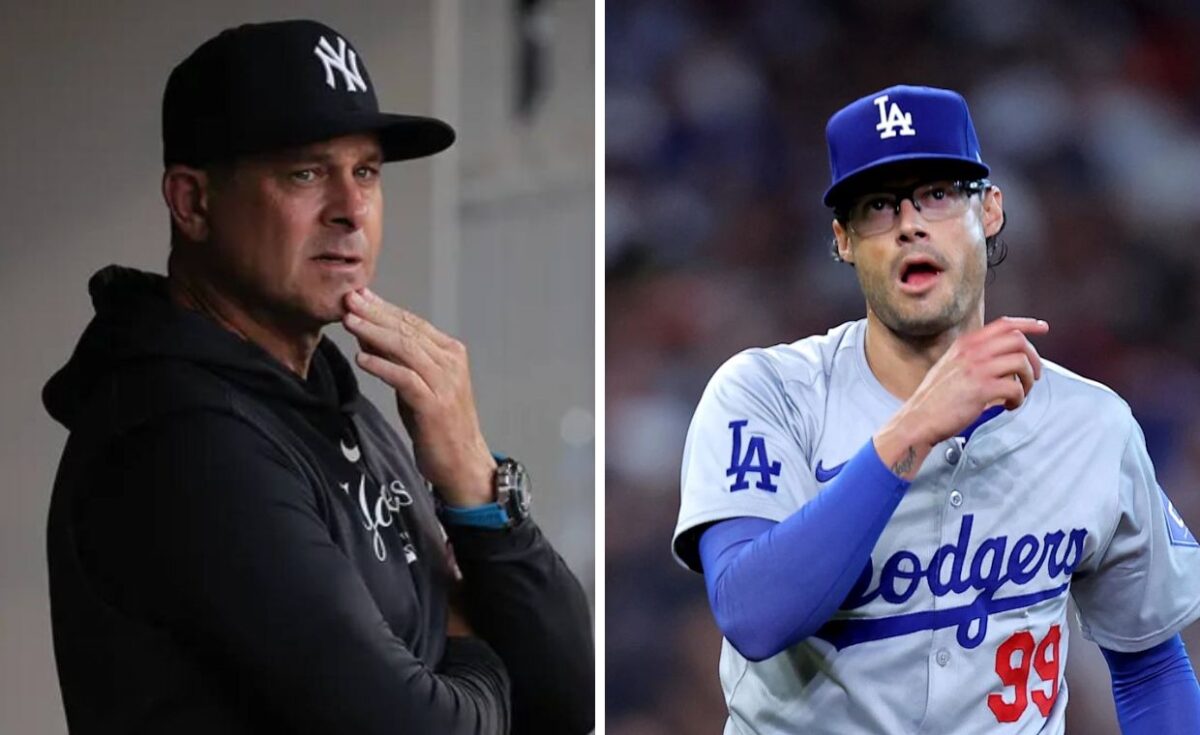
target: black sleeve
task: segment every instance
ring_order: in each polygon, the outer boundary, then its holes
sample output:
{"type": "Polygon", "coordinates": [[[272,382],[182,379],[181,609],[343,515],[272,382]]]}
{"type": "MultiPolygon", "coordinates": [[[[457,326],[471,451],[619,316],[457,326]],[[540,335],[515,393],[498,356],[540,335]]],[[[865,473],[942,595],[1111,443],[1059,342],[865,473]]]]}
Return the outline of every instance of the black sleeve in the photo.
{"type": "Polygon", "coordinates": [[[588,602],[580,584],[531,519],[510,530],[493,530],[450,525],[446,528],[464,579],[463,594],[467,617],[474,631],[495,647],[513,679],[513,735],[576,735],[589,732],[594,726],[594,648],[588,602]]]}
{"type": "Polygon", "coordinates": [[[416,657],[390,629],[352,563],[333,542],[319,512],[317,495],[265,435],[232,415],[209,413],[172,418],[138,431],[122,442],[117,467],[139,556],[130,560],[131,572],[148,595],[144,605],[186,644],[235,673],[238,687],[250,689],[292,732],[397,735],[401,733],[500,734],[509,732],[509,681],[502,662],[488,644],[478,638],[449,641],[437,671],[416,657]]]}

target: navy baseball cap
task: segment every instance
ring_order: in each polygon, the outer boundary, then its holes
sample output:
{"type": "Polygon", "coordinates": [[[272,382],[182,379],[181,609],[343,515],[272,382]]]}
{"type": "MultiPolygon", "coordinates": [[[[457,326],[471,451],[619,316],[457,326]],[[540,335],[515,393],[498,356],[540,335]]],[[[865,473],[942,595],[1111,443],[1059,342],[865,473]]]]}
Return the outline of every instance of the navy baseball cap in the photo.
{"type": "Polygon", "coordinates": [[[976,133],[964,98],[956,92],[931,87],[899,85],[863,97],[841,109],[830,118],[826,128],[832,182],[822,198],[826,206],[834,206],[862,175],[884,166],[900,162],[939,162],[969,178],[983,178],[989,175],[989,167],[983,162],[976,133]]]}
{"type": "Polygon", "coordinates": [[[430,117],[381,113],[366,65],[352,45],[334,29],[312,20],[290,20],[233,27],[206,41],[171,72],[163,98],[162,123],[164,166],[179,163],[195,166],[312,143],[354,133],[375,132],[379,137],[385,162],[429,156],[451,146],[456,132],[446,123],[430,117]]]}

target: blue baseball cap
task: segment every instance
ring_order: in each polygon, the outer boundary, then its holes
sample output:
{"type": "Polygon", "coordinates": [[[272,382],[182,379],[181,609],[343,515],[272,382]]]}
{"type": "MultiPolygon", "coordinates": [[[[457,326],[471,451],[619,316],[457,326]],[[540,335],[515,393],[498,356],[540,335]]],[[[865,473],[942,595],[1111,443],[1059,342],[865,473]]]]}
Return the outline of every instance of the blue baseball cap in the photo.
{"type": "Polygon", "coordinates": [[[831,207],[861,176],[882,166],[899,162],[944,162],[971,178],[985,178],[991,170],[982,160],[977,136],[964,98],[956,92],[931,87],[899,85],[863,97],[841,109],[830,118],[826,130],[832,181],[823,198],[824,204],[831,207]]]}

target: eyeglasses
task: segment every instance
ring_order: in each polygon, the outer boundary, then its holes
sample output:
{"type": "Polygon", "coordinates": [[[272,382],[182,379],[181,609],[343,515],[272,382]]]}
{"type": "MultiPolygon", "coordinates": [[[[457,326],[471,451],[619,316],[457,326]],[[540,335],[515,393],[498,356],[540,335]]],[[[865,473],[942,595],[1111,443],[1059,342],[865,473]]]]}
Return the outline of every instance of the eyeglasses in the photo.
{"type": "Polygon", "coordinates": [[[911,187],[887,188],[856,198],[846,213],[846,219],[851,229],[860,236],[867,237],[890,231],[894,227],[898,217],[902,201],[909,200],[926,221],[937,221],[950,219],[963,213],[971,196],[985,190],[991,184],[987,179],[968,181],[940,181],[921,183],[911,187]]]}

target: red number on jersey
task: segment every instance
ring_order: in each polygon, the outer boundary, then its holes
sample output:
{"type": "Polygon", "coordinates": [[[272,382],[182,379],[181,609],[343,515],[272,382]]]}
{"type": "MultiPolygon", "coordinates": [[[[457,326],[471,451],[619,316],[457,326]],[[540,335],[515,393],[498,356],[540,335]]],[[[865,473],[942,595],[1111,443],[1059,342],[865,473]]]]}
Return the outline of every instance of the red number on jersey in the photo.
{"type": "Polygon", "coordinates": [[[996,672],[1004,686],[1013,688],[1013,701],[1006,701],[1001,693],[988,694],[988,705],[999,722],[1016,722],[1027,707],[1027,688],[1030,669],[1030,659],[1034,651],[1035,645],[1033,637],[1028,631],[1021,631],[1012,635],[997,648],[996,659],[996,672]],[[1019,658],[1015,666],[1012,661],[1013,654],[1018,654],[1019,658]]]}
{"type": "Polygon", "coordinates": [[[1059,656],[1061,633],[1058,625],[1053,625],[1035,651],[1033,661],[1033,666],[1041,680],[1049,683],[1048,693],[1041,689],[1035,689],[1031,691],[1031,698],[1043,716],[1048,717],[1058,693],[1060,665],[1059,656]]]}
{"type": "Polygon", "coordinates": [[[987,703],[999,722],[1016,722],[1026,710],[1030,696],[1044,718],[1049,715],[1058,694],[1060,665],[1059,656],[1061,633],[1059,625],[1053,625],[1041,642],[1037,644],[1029,631],[1021,631],[1012,635],[996,649],[996,672],[1005,688],[1011,687],[1013,691],[1012,700],[1005,699],[1004,693],[988,694],[987,703]],[[1029,689],[1029,678],[1032,668],[1042,681],[1049,683],[1049,691],[1039,688],[1029,689]],[[1017,657],[1014,663],[1014,653],[1017,657]]]}

